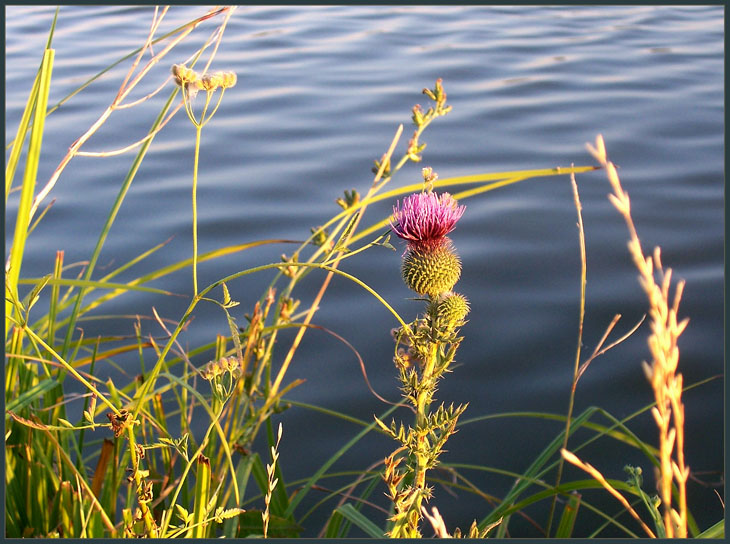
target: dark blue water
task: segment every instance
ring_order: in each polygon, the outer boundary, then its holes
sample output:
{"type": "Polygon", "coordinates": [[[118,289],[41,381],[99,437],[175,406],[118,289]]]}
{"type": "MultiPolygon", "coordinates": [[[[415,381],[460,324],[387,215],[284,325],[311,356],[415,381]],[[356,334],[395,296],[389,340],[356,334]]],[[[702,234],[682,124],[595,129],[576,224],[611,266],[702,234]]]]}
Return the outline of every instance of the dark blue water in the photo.
{"type": "MultiPolygon", "coordinates": [[[[200,251],[267,238],[302,239],[339,210],[334,201],[346,189],[368,190],[373,160],[385,151],[399,123],[406,125],[397,156],[406,148],[412,105],[428,101],[419,91],[441,77],[454,111],[425,131],[424,163],[406,167],[391,183],[395,187],[420,181],[420,167],[432,166],[442,178],[486,172],[594,164],[584,145],[601,132],[631,199],[633,217],[646,252],[659,244],[665,265],[687,282],[680,310],[691,322],[680,341],[680,369],[688,384],[723,373],[724,184],[723,141],[723,11],[721,7],[502,7],[422,6],[272,7],[240,7],[229,22],[213,68],[235,70],[239,84],[227,92],[216,118],[203,130],[198,201],[200,251]]],[[[567,176],[528,181],[466,200],[467,210],[452,237],[464,262],[458,289],[470,298],[472,309],[457,367],[440,386],[439,400],[470,403],[465,418],[516,411],[566,412],[577,339],[580,267],[576,210],[567,176]]],[[[96,278],[173,236],[166,247],[116,280],[127,280],[191,256],[190,195],[194,131],[182,112],[156,138],[137,175],[102,252],[96,278]]],[[[627,332],[648,309],[626,248],[627,232],[622,219],[605,198],[610,189],[602,171],[578,176],[587,244],[588,276],[583,359],[592,351],[614,314],[622,314],[615,335],[627,332]]],[[[109,158],[74,158],[49,196],[56,202],[30,238],[22,275],[33,278],[51,272],[56,250],[65,250],[65,263],[86,261],[134,155],[109,158]]],[[[53,44],[56,54],[50,101],[53,105],[89,78],[143,43],[151,21],[152,7],[62,7],[53,44]]],[[[375,299],[342,278],[335,278],[313,322],[346,338],[362,355],[374,390],[394,401],[398,396],[389,331],[396,321],[375,299]]],[[[307,334],[287,376],[307,379],[290,397],[367,420],[386,408],[367,391],[354,354],[330,336],[314,331],[307,334]]],[[[723,381],[717,380],[685,394],[688,462],[695,476],[690,485],[690,506],[702,529],[721,518],[723,508],[712,487],[723,475],[723,381]]],[[[533,419],[494,419],[466,425],[450,442],[443,461],[478,464],[521,473],[562,427],[533,419]]],[[[621,419],[653,399],[639,364],[648,356],[646,324],[633,337],[592,363],[577,388],[576,413],[597,404],[621,419]]],[[[49,7],[11,7],[6,9],[6,142],[14,132],[40,59],[54,10],[49,7]]],[[[114,96],[130,64],[126,61],[61,107],[47,119],[37,186],[43,186],[73,141],[95,121],[114,96]]],[[[296,408],[284,413],[281,463],[288,481],[307,476],[359,431],[358,427],[296,408]]],[[[342,269],[365,280],[409,320],[420,310],[399,278],[399,252],[375,248],[344,262],[342,269]]],[[[116,113],[83,149],[90,151],[114,150],[143,137],[168,95],[167,90],[138,107],[116,113]]],[[[580,454],[608,477],[624,480],[623,465],[630,463],[644,466],[647,492],[653,492],[650,466],[643,456],[605,439],[580,454]]],[[[177,322],[189,302],[185,299],[130,294],[102,308],[97,314],[150,315],[153,306],[165,317],[177,322]]],[[[201,286],[231,273],[277,260],[292,247],[278,245],[245,252],[199,267],[201,286]]],[[[491,511],[489,503],[462,490],[454,496],[437,486],[434,500],[450,527],[467,525],[491,511]]],[[[395,446],[373,435],[348,454],[333,470],[362,470],[385,457],[395,446]]],[[[198,346],[228,332],[221,313],[203,306],[181,343],[198,346]]],[[[189,42],[153,69],[136,99],[163,83],[173,62],[183,62],[214,28],[215,21],[204,24],[189,42]]],[[[273,276],[269,273],[246,277],[229,285],[243,312],[249,310],[273,276]]],[[[508,477],[465,471],[465,475],[488,494],[501,498],[513,483],[508,477]]],[[[86,338],[105,332],[133,334],[132,318],[84,324],[86,338]]],[[[165,32],[204,12],[200,7],[174,7],[162,25],[165,32]]],[[[187,270],[152,285],[190,295],[191,274],[187,270]]],[[[295,294],[306,304],[313,299],[322,277],[313,273],[295,294]]],[[[655,442],[654,424],[647,414],[630,425],[646,441],[655,442]]],[[[372,206],[362,221],[366,227],[388,215],[392,201],[372,206]]],[[[523,518],[510,522],[511,536],[534,536],[539,533],[523,518]]],[[[585,496],[611,514],[621,507],[601,492],[585,496]]],[[[577,532],[587,535],[600,521],[585,508],[577,532]]],[[[330,502],[307,521],[307,535],[316,536],[330,502]]],[[[132,375],[139,372],[137,357],[114,359],[132,375]]],[[[17,196],[7,206],[6,232],[13,229],[17,196]]],[[[281,336],[276,360],[281,362],[293,336],[281,336]]],[[[143,331],[160,336],[160,330],[146,320],[143,331]]],[[[384,515],[365,510],[380,524],[384,515]]],[[[542,524],[544,510],[531,513],[542,524]]]]}

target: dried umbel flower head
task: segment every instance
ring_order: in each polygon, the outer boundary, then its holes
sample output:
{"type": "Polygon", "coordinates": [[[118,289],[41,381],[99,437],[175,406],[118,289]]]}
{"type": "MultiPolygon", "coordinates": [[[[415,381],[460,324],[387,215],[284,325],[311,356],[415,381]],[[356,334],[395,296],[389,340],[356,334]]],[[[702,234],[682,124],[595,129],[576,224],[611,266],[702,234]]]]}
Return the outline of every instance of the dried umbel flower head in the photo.
{"type": "Polygon", "coordinates": [[[201,89],[206,91],[211,92],[220,87],[221,79],[215,74],[211,74],[205,73],[200,79],[200,85],[201,89]]]}
{"type": "Polygon", "coordinates": [[[225,89],[226,88],[230,88],[235,86],[237,82],[237,77],[236,73],[231,71],[225,72],[220,72],[221,82],[221,87],[225,89]]]}
{"type": "Polygon", "coordinates": [[[204,379],[211,381],[227,372],[233,375],[238,375],[239,363],[237,357],[221,357],[221,359],[209,361],[201,370],[201,374],[204,379]]]}
{"type": "Polygon", "coordinates": [[[402,205],[398,203],[393,209],[393,216],[390,223],[394,233],[401,238],[415,244],[429,243],[441,239],[454,229],[456,224],[464,212],[466,206],[459,206],[456,200],[448,193],[437,194],[432,192],[411,194],[403,200],[402,205]]]}
{"type": "Polygon", "coordinates": [[[171,71],[175,79],[175,83],[179,86],[181,86],[192,83],[197,83],[201,77],[195,71],[189,68],[182,64],[172,64],[171,71]]]}

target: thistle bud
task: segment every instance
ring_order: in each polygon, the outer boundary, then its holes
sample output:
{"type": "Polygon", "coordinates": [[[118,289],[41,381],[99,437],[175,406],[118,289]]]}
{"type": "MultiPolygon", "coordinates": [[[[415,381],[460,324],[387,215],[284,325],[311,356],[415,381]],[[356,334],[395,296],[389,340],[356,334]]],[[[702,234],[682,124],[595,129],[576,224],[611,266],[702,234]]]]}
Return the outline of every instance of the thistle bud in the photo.
{"type": "Polygon", "coordinates": [[[452,293],[448,295],[436,304],[436,314],[438,322],[450,329],[461,325],[470,310],[468,300],[461,294],[452,293]]]}
{"type": "Polygon", "coordinates": [[[434,297],[450,291],[459,279],[461,272],[461,262],[449,239],[445,237],[437,243],[429,244],[409,245],[402,264],[402,276],[407,286],[418,294],[434,297]]]}

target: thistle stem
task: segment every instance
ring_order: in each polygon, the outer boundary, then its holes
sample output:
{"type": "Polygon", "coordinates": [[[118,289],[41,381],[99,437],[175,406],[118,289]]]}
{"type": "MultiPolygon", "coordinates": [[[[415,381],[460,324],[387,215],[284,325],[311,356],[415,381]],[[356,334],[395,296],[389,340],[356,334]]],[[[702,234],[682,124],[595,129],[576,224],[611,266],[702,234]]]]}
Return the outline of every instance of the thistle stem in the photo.
{"type": "Polygon", "coordinates": [[[416,495],[407,515],[400,519],[393,531],[394,535],[404,533],[406,538],[422,538],[418,526],[421,519],[421,508],[426,488],[426,476],[428,461],[426,453],[429,449],[426,443],[428,431],[428,419],[430,403],[433,393],[432,375],[435,367],[438,353],[439,344],[432,341],[429,345],[429,354],[424,364],[420,380],[420,391],[416,400],[416,433],[418,433],[418,445],[412,452],[414,458],[413,474],[413,487],[416,491],[416,495]]]}

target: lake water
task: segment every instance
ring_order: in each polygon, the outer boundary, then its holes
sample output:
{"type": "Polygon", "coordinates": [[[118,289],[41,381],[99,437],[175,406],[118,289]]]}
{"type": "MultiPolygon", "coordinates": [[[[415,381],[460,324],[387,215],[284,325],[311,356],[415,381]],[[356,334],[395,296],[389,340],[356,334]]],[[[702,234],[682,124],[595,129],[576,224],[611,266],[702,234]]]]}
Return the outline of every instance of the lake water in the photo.
{"type": "MultiPolygon", "coordinates": [[[[583,145],[602,133],[632,203],[633,217],[646,252],[659,244],[665,265],[687,282],[680,309],[691,321],[680,341],[680,368],[687,384],[724,373],[724,286],[723,9],[719,6],[510,7],[446,6],[262,7],[237,8],[229,24],[212,68],[236,71],[238,80],[203,133],[198,196],[200,251],[269,238],[303,239],[340,209],[333,201],[351,187],[365,193],[372,179],[372,161],[385,153],[399,123],[406,125],[397,157],[411,133],[410,108],[428,101],[420,92],[441,77],[454,112],[435,121],[422,138],[428,144],[423,163],[409,165],[393,179],[392,187],[419,182],[421,166],[432,166],[441,178],[489,172],[595,164],[583,145]]],[[[438,400],[470,403],[464,418],[518,411],[566,412],[577,339],[580,268],[577,218],[569,179],[565,176],[527,181],[466,200],[467,210],[452,237],[464,263],[459,289],[473,306],[458,359],[462,364],[440,385],[438,400]]],[[[104,247],[95,278],[173,236],[171,243],[116,280],[122,282],[191,256],[190,195],[194,130],[181,111],[153,141],[104,247]]],[[[587,245],[588,276],[583,359],[591,352],[615,313],[623,314],[614,337],[629,330],[648,309],[626,248],[626,225],[605,197],[611,191],[603,171],[578,175],[587,245]]],[[[110,158],[74,158],[49,196],[56,202],[30,238],[22,275],[36,278],[51,272],[56,250],[64,250],[66,264],[88,259],[134,154],[110,158]]],[[[62,7],[53,43],[56,53],[50,104],[55,104],[89,78],[143,43],[152,17],[152,7],[62,7]]],[[[374,390],[390,400],[399,398],[389,331],[397,322],[375,299],[344,279],[335,277],[313,322],[346,338],[362,355],[374,390]]],[[[369,393],[353,353],[329,335],[309,331],[286,377],[307,379],[290,397],[370,421],[386,407],[369,393]]],[[[690,507],[702,529],[721,518],[722,506],[714,491],[724,474],[722,378],[686,393],[687,461],[696,477],[690,484],[690,507]]],[[[560,424],[522,418],[488,420],[463,426],[449,443],[444,462],[480,464],[522,473],[561,428],[560,424]]],[[[594,362],[578,384],[575,413],[597,404],[621,419],[653,400],[639,363],[648,357],[646,323],[633,337],[594,362]]],[[[53,7],[6,7],[6,142],[14,134],[51,25],[53,7]]],[[[284,430],[280,459],[287,482],[306,477],[361,429],[295,407],[281,415],[284,430]]],[[[37,186],[43,186],[73,141],[87,130],[113,98],[130,64],[125,61],[48,117],[37,186]]],[[[421,309],[399,277],[401,245],[396,253],[377,247],[342,263],[342,269],[366,281],[409,320],[421,309]]],[[[167,90],[137,108],[116,113],[83,149],[98,152],[123,147],[144,135],[169,94],[167,90]]],[[[646,458],[605,439],[580,454],[609,477],[623,480],[626,463],[644,466],[647,492],[654,486],[646,458]]],[[[454,496],[437,485],[434,501],[450,526],[466,527],[492,510],[485,501],[463,491],[454,496]]],[[[292,247],[279,245],[244,252],[199,268],[201,286],[234,272],[276,260],[292,247]]],[[[104,307],[103,314],[150,315],[153,306],[165,317],[177,322],[189,299],[132,294],[104,307]]],[[[391,441],[372,435],[336,464],[334,470],[363,470],[395,449],[391,441]]],[[[202,307],[181,343],[194,347],[227,332],[224,318],[212,307],[202,307]]],[[[151,71],[147,93],[163,83],[173,62],[182,62],[213,29],[218,19],[204,23],[190,43],[151,71]]],[[[229,286],[246,313],[273,276],[262,272],[229,286]]],[[[503,476],[465,471],[468,478],[490,495],[503,497],[513,481],[503,476]]],[[[84,325],[87,338],[103,333],[133,334],[132,318],[84,325]]],[[[178,6],[163,21],[163,33],[204,12],[204,7],[178,6]]],[[[190,295],[189,270],[151,285],[190,295]]],[[[648,413],[630,424],[642,439],[655,443],[656,429],[648,413]]],[[[295,294],[306,303],[313,297],[323,276],[312,273],[295,294]]],[[[513,519],[510,535],[531,537],[540,534],[525,519],[513,519]]],[[[393,201],[370,207],[362,226],[384,219],[393,201]]],[[[331,501],[307,520],[306,536],[316,536],[331,501]]],[[[608,512],[620,512],[620,506],[602,492],[587,497],[608,512]]],[[[588,534],[600,521],[585,509],[575,534],[588,534]]],[[[137,357],[114,359],[132,375],[139,372],[137,357]]],[[[6,232],[12,232],[17,196],[7,205],[6,232]]],[[[281,362],[292,337],[281,337],[276,361],[281,362]]],[[[162,334],[152,323],[145,323],[145,333],[162,334]]],[[[365,513],[381,524],[383,515],[366,509],[365,513]]],[[[532,513],[542,523],[545,509],[532,513]]]]}

